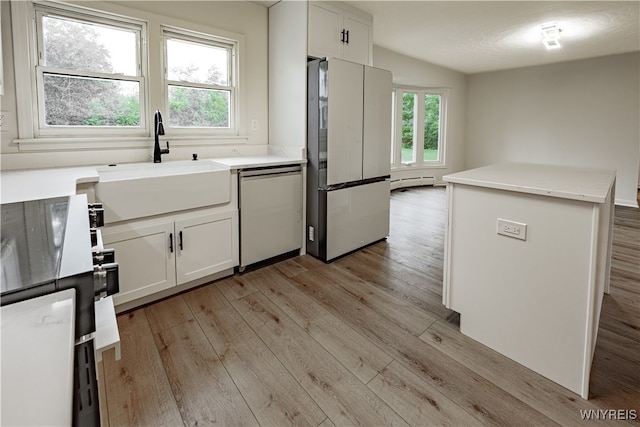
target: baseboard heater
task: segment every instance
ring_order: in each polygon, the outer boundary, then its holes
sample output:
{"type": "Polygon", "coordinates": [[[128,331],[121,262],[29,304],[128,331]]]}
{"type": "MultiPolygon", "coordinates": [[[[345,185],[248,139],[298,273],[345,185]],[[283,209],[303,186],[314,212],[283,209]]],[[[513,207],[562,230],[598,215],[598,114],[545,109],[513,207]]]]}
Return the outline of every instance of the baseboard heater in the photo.
{"type": "Polygon", "coordinates": [[[431,176],[422,176],[418,177],[400,178],[395,179],[391,179],[390,185],[392,190],[398,188],[418,186],[426,186],[435,184],[435,177],[431,176]]]}

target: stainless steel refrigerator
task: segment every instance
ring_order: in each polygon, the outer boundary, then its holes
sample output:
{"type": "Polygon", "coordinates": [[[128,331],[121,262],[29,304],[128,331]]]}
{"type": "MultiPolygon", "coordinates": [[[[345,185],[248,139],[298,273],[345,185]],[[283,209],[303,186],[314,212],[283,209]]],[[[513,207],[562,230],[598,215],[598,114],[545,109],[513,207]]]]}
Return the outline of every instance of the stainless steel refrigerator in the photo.
{"type": "Polygon", "coordinates": [[[307,253],[328,262],[340,256],[387,237],[389,233],[389,221],[392,85],[392,77],[389,71],[336,59],[331,58],[308,62],[308,102],[307,107],[308,131],[307,222],[307,253]]]}

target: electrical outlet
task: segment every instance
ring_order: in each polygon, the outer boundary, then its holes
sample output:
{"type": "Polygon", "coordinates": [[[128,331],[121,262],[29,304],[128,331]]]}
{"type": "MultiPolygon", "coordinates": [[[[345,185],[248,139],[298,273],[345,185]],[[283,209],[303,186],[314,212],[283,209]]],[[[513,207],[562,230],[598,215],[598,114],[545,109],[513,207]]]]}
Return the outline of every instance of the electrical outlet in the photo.
{"type": "Polygon", "coordinates": [[[7,130],[7,125],[8,115],[8,111],[0,111],[0,132],[8,131],[7,130]]]}
{"type": "Polygon", "coordinates": [[[259,128],[258,124],[258,120],[256,119],[252,119],[251,122],[251,130],[255,132],[256,130],[257,132],[259,128]]]}
{"type": "Polygon", "coordinates": [[[527,225],[523,223],[516,222],[497,218],[497,234],[522,240],[526,240],[526,233],[527,225]]]}
{"type": "Polygon", "coordinates": [[[313,226],[308,226],[308,240],[310,241],[314,241],[315,239],[315,231],[313,226]]]}

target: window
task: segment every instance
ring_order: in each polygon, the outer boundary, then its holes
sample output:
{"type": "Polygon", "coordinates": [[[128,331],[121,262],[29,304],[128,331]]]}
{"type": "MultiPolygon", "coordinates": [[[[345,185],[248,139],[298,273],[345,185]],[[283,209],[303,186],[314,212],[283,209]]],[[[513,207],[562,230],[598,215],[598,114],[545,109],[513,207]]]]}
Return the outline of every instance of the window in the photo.
{"type": "Polygon", "coordinates": [[[440,123],[441,109],[440,109],[442,94],[425,93],[424,96],[424,130],[423,159],[425,162],[436,161],[440,161],[440,152],[439,148],[440,138],[440,123]]]}
{"type": "Polygon", "coordinates": [[[145,130],[144,91],[144,80],[141,74],[141,26],[105,18],[38,6],[36,12],[37,53],[36,80],[38,123],[38,135],[83,134],[100,135],[123,132],[141,131],[145,130]]]}
{"type": "Polygon", "coordinates": [[[187,129],[192,133],[199,128],[210,133],[213,130],[221,131],[234,129],[234,116],[235,94],[233,71],[235,44],[229,41],[195,35],[171,29],[164,29],[164,34],[166,86],[168,119],[168,126],[176,130],[187,129]]]}
{"type": "Polygon", "coordinates": [[[444,134],[446,113],[446,90],[432,90],[407,88],[395,88],[394,93],[394,124],[392,150],[392,166],[409,165],[444,165],[444,134]]]}
{"type": "Polygon", "coordinates": [[[15,141],[21,151],[74,150],[113,148],[148,148],[153,133],[153,111],[159,108],[163,112],[165,128],[174,145],[207,144],[228,143],[229,139],[245,140],[247,135],[240,135],[240,104],[247,97],[239,89],[240,71],[237,60],[245,39],[243,35],[169,17],[148,18],[149,14],[104,2],[75,2],[83,5],[38,0],[11,2],[13,52],[25,52],[14,56],[16,91],[19,102],[17,108],[18,137],[15,141]]]}
{"type": "Polygon", "coordinates": [[[402,97],[402,117],[401,140],[402,144],[401,157],[401,163],[413,163],[416,157],[415,148],[417,144],[415,140],[417,135],[416,128],[416,122],[417,114],[416,110],[418,103],[416,102],[417,94],[409,92],[403,92],[402,97]]]}

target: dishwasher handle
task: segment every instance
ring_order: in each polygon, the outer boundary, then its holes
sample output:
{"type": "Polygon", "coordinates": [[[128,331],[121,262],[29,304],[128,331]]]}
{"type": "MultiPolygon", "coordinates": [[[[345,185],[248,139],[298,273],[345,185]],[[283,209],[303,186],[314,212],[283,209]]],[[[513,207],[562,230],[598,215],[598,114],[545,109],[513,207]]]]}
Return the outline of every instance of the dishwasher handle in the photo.
{"type": "Polygon", "coordinates": [[[302,169],[300,165],[294,165],[296,166],[282,167],[269,168],[251,169],[241,170],[239,173],[240,178],[264,177],[266,176],[273,175],[294,174],[301,173],[302,169]]]}

